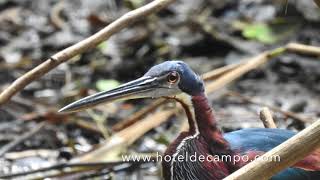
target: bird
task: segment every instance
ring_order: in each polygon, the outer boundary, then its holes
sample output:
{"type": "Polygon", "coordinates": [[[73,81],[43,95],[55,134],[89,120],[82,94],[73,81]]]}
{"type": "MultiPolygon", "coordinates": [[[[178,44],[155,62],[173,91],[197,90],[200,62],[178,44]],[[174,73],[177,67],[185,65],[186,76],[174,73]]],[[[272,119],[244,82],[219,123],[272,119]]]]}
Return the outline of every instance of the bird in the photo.
{"type": "MultiPolygon", "coordinates": [[[[164,156],[172,157],[170,161],[162,161],[162,172],[164,180],[219,180],[224,178],[243,166],[249,162],[243,160],[239,161],[234,160],[236,156],[242,157],[246,156],[250,160],[270,150],[296,134],[292,131],[284,129],[270,128],[250,128],[224,133],[219,129],[213,110],[205,92],[205,86],[203,80],[185,62],[178,60],[168,60],[152,67],[141,77],[135,80],[131,81],[111,90],[101,92],[85,97],[70,104],[59,110],[59,112],[73,112],[85,109],[104,103],[109,103],[118,100],[123,100],[143,98],[169,98],[177,100],[181,104],[185,111],[187,116],[189,127],[187,131],[181,132],[175,140],[167,147],[164,156]],[[209,157],[202,161],[187,161],[187,157],[181,161],[177,158],[186,156],[188,154],[197,154],[199,158],[201,156],[209,157]],[[221,157],[232,157],[228,160],[222,160],[221,157]]],[[[293,166],[286,169],[273,176],[271,179],[276,180],[284,179],[297,180],[303,180],[320,179],[320,150],[308,156],[293,166]]]]}

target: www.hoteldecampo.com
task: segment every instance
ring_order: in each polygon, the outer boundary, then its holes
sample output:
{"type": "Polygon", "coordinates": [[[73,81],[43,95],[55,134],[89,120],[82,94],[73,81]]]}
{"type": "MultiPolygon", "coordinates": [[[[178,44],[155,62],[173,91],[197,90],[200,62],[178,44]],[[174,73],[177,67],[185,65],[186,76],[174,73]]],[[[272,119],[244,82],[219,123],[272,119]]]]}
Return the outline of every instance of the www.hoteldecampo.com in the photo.
{"type": "Polygon", "coordinates": [[[281,159],[279,155],[275,155],[270,157],[264,158],[264,156],[258,155],[251,156],[245,155],[207,155],[197,154],[197,152],[191,153],[190,155],[187,151],[183,156],[182,154],[178,154],[174,156],[166,155],[162,155],[158,152],[154,155],[122,155],[122,161],[127,162],[137,162],[141,161],[146,162],[157,162],[162,161],[171,162],[172,160],[175,162],[184,162],[182,161],[191,162],[231,162],[235,163],[240,162],[250,162],[256,159],[258,160],[265,161],[270,161],[279,162],[282,160],[281,159]]]}

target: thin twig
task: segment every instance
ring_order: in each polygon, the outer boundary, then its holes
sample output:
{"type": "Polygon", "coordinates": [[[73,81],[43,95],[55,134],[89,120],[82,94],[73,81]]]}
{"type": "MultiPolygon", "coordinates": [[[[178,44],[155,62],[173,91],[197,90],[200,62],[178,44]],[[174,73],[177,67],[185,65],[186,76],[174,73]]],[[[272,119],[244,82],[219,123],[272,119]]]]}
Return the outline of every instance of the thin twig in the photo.
{"type": "Polygon", "coordinates": [[[16,160],[31,157],[35,156],[40,157],[48,158],[49,157],[57,157],[59,152],[57,150],[45,149],[32,149],[28,150],[20,151],[15,151],[7,152],[3,157],[8,160],[16,160]]]}
{"type": "Polygon", "coordinates": [[[95,122],[102,135],[103,135],[105,139],[108,139],[110,135],[108,130],[105,125],[105,124],[107,117],[104,115],[97,115],[92,109],[88,109],[86,110],[89,115],[95,122]]]}
{"type": "Polygon", "coordinates": [[[45,126],[45,122],[40,122],[42,123],[39,123],[36,127],[31,130],[32,131],[27,132],[21,136],[20,136],[13,141],[7,144],[0,149],[0,157],[4,155],[7,152],[11,150],[21,143],[32,137],[32,136],[38,132],[45,126]]]}
{"type": "Polygon", "coordinates": [[[263,123],[265,128],[277,128],[277,127],[273,119],[272,114],[268,107],[264,107],[260,112],[260,118],[263,123]]]}
{"type": "Polygon", "coordinates": [[[57,53],[41,64],[36,67],[17,79],[8,87],[0,94],[0,105],[2,105],[8,101],[13,96],[33,81],[39,78],[48,72],[62,63],[66,62],[71,58],[77,55],[95,47],[102,42],[106,40],[114,34],[127,27],[138,20],[158,11],[166,7],[170,4],[176,0],[155,0],[148,4],[125,14],[118,19],[101,30],[93,35],[57,53]]]}
{"type": "Polygon", "coordinates": [[[255,179],[266,180],[270,178],[275,174],[288,167],[293,165],[320,147],[320,120],[318,120],[311,125],[288,140],[271,150],[252,162],[246,165],[229,176],[223,180],[248,180],[255,179]],[[280,161],[273,158],[273,157],[280,157],[280,161]]]}
{"type": "Polygon", "coordinates": [[[264,52],[246,61],[246,63],[225,74],[225,75],[212,82],[207,84],[206,87],[206,92],[209,93],[213,92],[222,87],[223,87],[236,79],[240,77],[244,74],[264,64],[271,59],[285,52],[287,50],[286,49],[281,47],[276,49],[269,51],[264,52]]]}
{"type": "Polygon", "coordinates": [[[60,16],[60,14],[65,6],[65,5],[64,1],[60,1],[56,3],[53,7],[50,13],[50,18],[52,23],[56,28],[60,29],[64,29],[66,27],[66,23],[60,16]]]}
{"type": "Polygon", "coordinates": [[[303,54],[319,56],[320,58],[320,49],[319,47],[307,45],[295,43],[290,43],[286,45],[287,50],[290,51],[303,54]]]}
{"type": "Polygon", "coordinates": [[[320,0],[314,0],[314,1],[319,8],[320,8],[320,0]]]}
{"type": "Polygon", "coordinates": [[[282,110],[281,108],[274,106],[269,105],[255,100],[253,98],[242,95],[236,92],[231,91],[227,93],[227,95],[239,98],[244,101],[261,106],[266,107],[267,107],[273,111],[275,111],[284,114],[284,115],[293,119],[304,123],[308,123],[312,122],[312,119],[306,118],[304,118],[293,112],[289,111],[282,110]]]}
{"type": "Polygon", "coordinates": [[[136,112],[128,118],[125,119],[120,121],[119,123],[115,124],[112,128],[113,131],[119,131],[135,123],[139,120],[146,116],[148,114],[156,109],[163,104],[164,104],[168,101],[165,99],[158,99],[147,106],[136,112]]]}
{"type": "Polygon", "coordinates": [[[218,68],[203,74],[202,76],[201,74],[202,79],[205,81],[209,81],[217,79],[219,77],[220,77],[226,73],[229,72],[242,65],[247,62],[243,61],[242,62],[228,65],[218,68]]]}
{"type": "Polygon", "coordinates": [[[72,159],[73,162],[97,162],[110,161],[110,156],[108,156],[108,153],[111,154],[113,158],[121,152],[125,148],[133,143],[147,132],[165,122],[172,116],[177,112],[177,109],[173,109],[169,110],[165,110],[157,112],[130,126],[116,133],[104,142],[101,146],[94,150],[82,156],[72,159]]]}
{"type": "MultiPolygon", "coordinates": [[[[63,163],[57,164],[47,167],[40,168],[38,169],[25,172],[15,173],[3,175],[0,175],[0,178],[3,179],[13,178],[16,177],[29,175],[37,173],[49,171],[54,170],[61,170],[69,168],[82,168],[93,169],[101,167],[108,168],[112,168],[115,166],[122,164],[134,164],[149,163],[149,162],[139,161],[130,161],[126,162],[120,161],[116,161],[118,162],[94,162],[74,163],[63,163]]],[[[150,158],[150,161],[151,163],[153,159],[154,161],[154,158],[150,158]]]]}

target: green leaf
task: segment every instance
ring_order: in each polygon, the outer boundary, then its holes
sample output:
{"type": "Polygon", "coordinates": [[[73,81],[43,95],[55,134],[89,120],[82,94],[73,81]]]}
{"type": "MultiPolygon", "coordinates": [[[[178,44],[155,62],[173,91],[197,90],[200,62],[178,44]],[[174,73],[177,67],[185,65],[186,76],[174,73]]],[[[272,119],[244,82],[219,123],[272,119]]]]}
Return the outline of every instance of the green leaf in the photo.
{"type": "Polygon", "coordinates": [[[121,84],[117,81],[112,79],[100,79],[102,80],[98,80],[96,83],[96,88],[100,91],[105,91],[110,90],[114,88],[115,88],[121,84]]]}
{"type": "Polygon", "coordinates": [[[103,52],[104,51],[107,49],[107,41],[103,41],[105,42],[100,43],[97,47],[99,50],[103,52]]]}
{"type": "Polygon", "coordinates": [[[276,36],[273,32],[269,25],[265,24],[257,23],[259,24],[250,24],[244,27],[242,34],[243,36],[249,39],[254,39],[266,44],[271,44],[276,42],[277,40],[276,36]]]}
{"type": "Polygon", "coordinates": [[[145,3],[145,0],[130,0],[130,1],[133,5],[136,9],[137,8],[141,6],[145,3]]]}
{"type": "Polygon", "coordinates": [[[156,142],[167,145],[171,143],[170,142],[168,139],[169,138],[164,135],[160,135],[160,136],[156,138],[156,142]]]}

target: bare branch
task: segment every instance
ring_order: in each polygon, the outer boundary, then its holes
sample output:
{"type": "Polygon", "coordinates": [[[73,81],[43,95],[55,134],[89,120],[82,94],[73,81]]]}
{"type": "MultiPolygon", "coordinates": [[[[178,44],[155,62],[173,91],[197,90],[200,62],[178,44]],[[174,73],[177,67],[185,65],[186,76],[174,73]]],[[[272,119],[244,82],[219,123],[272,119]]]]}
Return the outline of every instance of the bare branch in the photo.
{"type": "Polygon", "coordinates": [[[320,57],[320,49],[319,47],[307,45],[295,43],[289,43],[286,47],[288,51],[296,52],[298,53],[310,55],[315,55],[320,57]]]}
{"type": "Polygon", "coordinates": [[[127,118],[124,118],[126,119],[120,121],[120,122],[115,124],[112,128],[113,131],[119,131],[133,124],[155,110],[160,106],[163,104],[164,104],[168,101],[165,99],[159,99],[151,103],[147,106],[136,112],[127,118]]]}
{"type": "Polygon", "coordinates": [[[21,143],[25,141],[34,135],[42,129],[45,125],[45,123],[43,122],[39,124],[35,127],[35,128],[28,132],[27,132],[21,136],[18,137],[13,141],[7,144],[0,149],[0,157],[4,155],[7,152],[11,150],[21,143]]]}
{"type": "Polygon", "coordinates": [[[269,105],[265,103],[255,100],[251,97],[245,96],[240,94],[236,92],[231,92],[231,91],[227,93],[227,95],[232,96],[239,98],[244,101],[261,106],[263,106],[267,107],[273,111],[275,111],[284,114],[286,116],[296,120],[304,123],[308,123],[312,122],[312,119],[308,118],[304,118],[300,116],[300,115],[290,111],[286,111],[281,109],[281,108],[274,106],[269,105]]]}
{"type": "Polygon", "coordinates": [[[236,79],[240,77],[244,74],[264,64],[268,61],[274,57],[279,55],[285,52],[286,50],[287,49],[281,47],[271,51],[267,51],[260,54],[248,60],[244,64],[239,66],[233,70],[227,73],[213,82],[206,84],[206,92],[209,93],[215,91],[220,88],[223,87],[236,79]]]}
{"type": "Polygon", "coordinates": [[[72,159],[72,162],[106,162],[112,160],[117,159],[118,153],[122,152],[123,148],[125,148],[133,143],[147,132],[165,122],[173,115],[177,112],[177,109],[170,110],[165,110],[157,112],[130,126],[116,133],[104,142],[101,146],[94,150],[79,157],[72,159]]]}
{"type": "Polygon", "coordinates": [[[319,8],[320,8],[320,0],[314,0],[314,1],[319,8]]]}
{"type": "Polygon", "coordinates": [[[237,64],[233,64],[227,65],[217,69],[215,69],[206,73],[205,73],[201,76],[204,81],[207,81],[214,80],[228,72],[229,72],[242,65],[246,62],[244,61],[242,62],[237,64]]]}
{"type": "Polygon", "coordinates": [[[273,119],[272,114],[268,107],[264,107],[260,112],[260,118],[263,123],[265,128],[277,128],[277,127],[273,119]]]}
{"type": "Polygon", "coordinates": [[[90,49],[95,47],[103,41],[106,40],[116,33],[140,19],[157,12],[175,1],[176,0],[155,0],[150,3],[144,6],[129,12],[125,14],[115,21],[103,29],[91,36],[57,53],[44,62],[17,79],[8,87],[0,94],[0,105],[6,103],[13,96],[20,91],[26,86],[33,81],[39,78],[48,72],[62,63],[66,62],[71,58],[90,49]]]}

